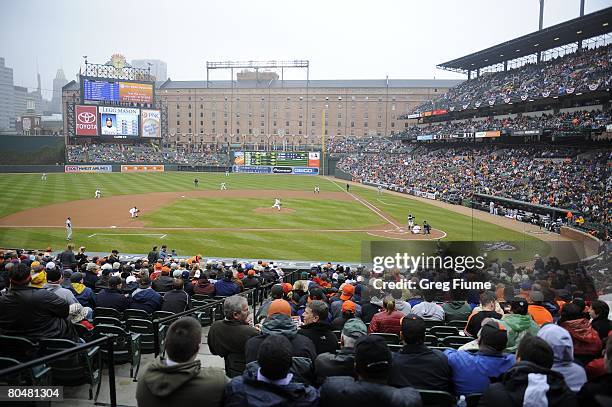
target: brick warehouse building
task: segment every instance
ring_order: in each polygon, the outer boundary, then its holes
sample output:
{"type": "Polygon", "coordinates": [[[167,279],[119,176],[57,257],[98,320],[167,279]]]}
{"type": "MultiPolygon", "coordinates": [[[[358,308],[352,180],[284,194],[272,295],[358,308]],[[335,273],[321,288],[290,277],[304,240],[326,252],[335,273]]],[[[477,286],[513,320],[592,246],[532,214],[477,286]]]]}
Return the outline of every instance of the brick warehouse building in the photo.
{"type": "MultiPolygon", "coordinates": [[[[310,80],[307,88],[305,80],[280,80],[275,72],[258,72],[256,81],[254,72],[239,72],[235,81],[173,81],[169,79],[156,85],[156,102],[167,109],[167,129],[162,130],[164,144],[186,148],[190,150],[217,149],[228,146],[257,149],[296,149],[320,146],[323,129],[323,114],[325,114],[325,133],[327,138],[338,136],[360,137],[392,135],[401,132],[407,122],[398,117],[418,104],[436,97],[462,81],[456,80],[413,79],[349,80],[310,80]]],[[[74,81],[63,87],[64,107],[67,101],[79,96],[79,84],[74,81]]]]}

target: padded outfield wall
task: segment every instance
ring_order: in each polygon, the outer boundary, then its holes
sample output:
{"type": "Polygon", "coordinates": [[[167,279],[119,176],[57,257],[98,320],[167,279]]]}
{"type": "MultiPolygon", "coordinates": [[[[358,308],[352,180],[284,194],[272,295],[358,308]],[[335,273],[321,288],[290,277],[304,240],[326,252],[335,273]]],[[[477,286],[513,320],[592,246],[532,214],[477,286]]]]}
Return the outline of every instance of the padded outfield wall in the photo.
{"type": "MultiPolygon", "coordinates": [[[[7,165],[11,166],[20,165],[50,165],[54,166],[65,162],[65,141],[63,136],[35,136],[10,135],[6,136],[0,136],[0,165],[7,165]]],[[[24,171],[14,171],[18,173],[24,171]]]]}

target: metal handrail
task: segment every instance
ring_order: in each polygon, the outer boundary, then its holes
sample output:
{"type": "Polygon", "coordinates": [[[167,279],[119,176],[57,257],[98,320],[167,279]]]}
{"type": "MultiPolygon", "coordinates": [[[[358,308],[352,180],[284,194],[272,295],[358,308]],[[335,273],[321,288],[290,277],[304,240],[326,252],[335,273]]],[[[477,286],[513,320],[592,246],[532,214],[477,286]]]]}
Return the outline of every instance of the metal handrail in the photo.
{"type": "Polygon", "coordinates": [[[105,345],[108,352],[107,361],[109,372],[109,384],[110,406],[115,407],[117,406],[116,397],[115,374],[114,351],[114,339],[111,335],[107,337],[99,338],[90,342],[79,344],[73,348],[70,348],[26,362],[15,366],[10,367],[0,371],[0,377],[14,374],[23,370],[35,367],[60,358],[64,356],[80,352],[87,349],[100,345],[105,345]]]}

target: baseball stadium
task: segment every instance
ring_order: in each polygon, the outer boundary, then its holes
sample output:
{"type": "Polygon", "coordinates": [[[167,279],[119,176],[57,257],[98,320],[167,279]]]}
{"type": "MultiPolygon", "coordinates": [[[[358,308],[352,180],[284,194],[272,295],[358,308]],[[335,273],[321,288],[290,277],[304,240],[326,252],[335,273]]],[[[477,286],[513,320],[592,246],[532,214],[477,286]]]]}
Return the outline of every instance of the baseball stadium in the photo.
{"type": "Polygon", "coordinates": [[[612,213],[611,6],[587,13],[581,0],[580,16],[543,28],[544,0],[540,1],[540,28],[463,56],[441,55],[437,68],[462,79],[311,79],[309,59],[206,61],[206,79],[171,80],[116,53],[106,61],[84,57],[77,75],[60,88],[61,126],[51,130],[36,106],[15,116],[11,132],[0,134],[0,264],[0,402],[7,405],[108,406],[372,406],[609,406],[612,401],[612,274],[612,213]]]}

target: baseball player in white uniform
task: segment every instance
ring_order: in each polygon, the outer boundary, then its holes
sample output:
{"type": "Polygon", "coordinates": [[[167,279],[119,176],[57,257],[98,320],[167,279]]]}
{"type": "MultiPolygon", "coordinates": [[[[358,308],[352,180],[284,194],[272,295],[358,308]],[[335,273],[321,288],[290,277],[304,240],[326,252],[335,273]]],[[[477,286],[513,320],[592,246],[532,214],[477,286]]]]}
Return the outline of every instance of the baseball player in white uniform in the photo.
{"type": "Polygon", "coordinates": [[[382,194],[382,187],[383,186],[379,185],[378,184],[377,191],[378,196],[381,196],[382,194]]]}
{"type": "Polygon", "coordinates": [[[67,236],[66,240],[70,241],[72,238],[72,224],[70,216],[69,218],[68,216],[65,222],[65,225],[67,236]]]}
{"type": "Polygon", "coordinates": [[[281,210],[281,206],[282,204],[280,199],[279,198],[275,198],[275,202],[273,206],[273,208],[277,208],[279,212],[281,210]]]}
{"type": "Polygon", "coordinates": [[[134,207],[130,209],[131,218],[137,218],[138,216],[139,210],[134,205],[134,207]]]}
{"type": "Polygon", "coordinates": [[[95,199],[97,199],[101,198],[101,191],[98,189],[96,189],[95,194],[95,199]]]}
{"type": "Polygon", "coordinates": [[[314,187],[314,193],[316,194],[320,194],[320,188],[318,185],[314,187]]]}
{"type": "Polygon", "coordinates": [[[46,173],[42,173],[41,180],[42,181],[46,181],[47,179],[47,175],[46,173]]]}
{"type": "Polygon", "coordinates": [[[414,225],[414,217],[411,213],[408,217],[408,224],[409,230],[410,228],[411,230],[414,225]]]}
{"type": "Polygon", "coordinates": [[[229,170],[226,170],[225,172],[225,176],[228,177],[229,177],[230,173],[229,170]]]}
{"type": "Polygon", "coordinates": [[[227,190],[227,187],[225,182],[222,182],[220,186],[220,190],[227,190]]]}

